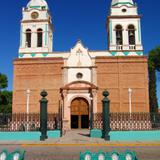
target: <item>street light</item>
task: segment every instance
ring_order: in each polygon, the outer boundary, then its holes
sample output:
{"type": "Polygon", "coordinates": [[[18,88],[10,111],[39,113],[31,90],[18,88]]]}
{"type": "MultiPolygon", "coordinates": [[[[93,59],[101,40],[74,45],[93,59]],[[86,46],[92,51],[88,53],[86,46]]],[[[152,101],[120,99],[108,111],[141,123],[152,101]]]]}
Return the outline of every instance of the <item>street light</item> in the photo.
{"type": "Polygon", "coordinates": [[[131,116],[132,110],[132,89],[130,88],[128,89],[129,97],[129,112],[131,116]]]}
{"type": "Polygon", "coordinates": [[[93,94],[91,92],[90,96],[91,104],[91,110],[90,123],[90,128],[92,131],[93,127],[93,94]]]}
{"type": "Polygon", "coordinates": [[[29,129],[29,108],[30,94],[30,89],[27,89],[26,93],[27,91],[27,109],[26,107],[27,115],[27,132],[29,129]]]}

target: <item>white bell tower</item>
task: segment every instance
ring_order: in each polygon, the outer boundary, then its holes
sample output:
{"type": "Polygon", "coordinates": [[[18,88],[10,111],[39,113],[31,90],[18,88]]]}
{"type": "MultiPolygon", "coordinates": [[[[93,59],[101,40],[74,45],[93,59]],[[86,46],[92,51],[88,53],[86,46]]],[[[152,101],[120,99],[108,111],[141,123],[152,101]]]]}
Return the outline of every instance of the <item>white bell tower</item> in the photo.
{"type": "Polygon", "coordinates": [[[137,6],[133,1],[134,0],[112,0],[110,14],[108,17],[108,32],[109,40],[108,44],[109,48],[109,51],[114,52],[122,52],[126,54],[127,55],[143,55],[143,49],[141,35],[141,17],[142,16],[138,15],[137,6]]]}
{"type": "Polygon", "coordinates": [[[30,2],[28,3],[26,8],[23,8],[22,13],[23,11],[23,17],[21,23],[20,43],[19,54],[23,55],[24,54],[30,54],[35,55],[39,53],[46,54],[44,53],[52,52],[53,32],[51,17],[47,3],[45,0],[30,0],[30,2]]]}

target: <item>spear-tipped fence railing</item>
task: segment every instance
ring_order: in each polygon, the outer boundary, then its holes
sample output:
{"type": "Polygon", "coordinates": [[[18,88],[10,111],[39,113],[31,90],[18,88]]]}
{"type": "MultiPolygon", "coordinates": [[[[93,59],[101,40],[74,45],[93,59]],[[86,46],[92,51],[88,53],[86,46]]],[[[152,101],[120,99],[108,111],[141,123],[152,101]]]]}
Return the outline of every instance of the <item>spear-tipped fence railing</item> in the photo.
{"type": "MultiPolygon", "coordinates": [[[[6,114],[2,113],[1,115],[0,113],[0,131],[26,131],[28,128],[28,131],[39,131],[40,125],[40,114],[35,113],[27,114],[23,113],[11,114],[6,114]]],[[[59,115],[58,113],[54,113],[52,114],[48,114],[48,121],[47,126],[48,124],[48,130],[52,130],[57,129],[58,124],[60,123],[59,120],[59,115]]]]}
{"type": "MultiPolygon", "coordinates": [[[[111,130],[115,131],[140,130],[160,130],[160,113],[131,113],[133,114],[127,113],[110,113],[110,126],[111,130]]],[[[103,119],[102,113],[97,113],[95,114],[94,115],[94,120],[93,124],[95,129],[102,129],[103,127],[103,119]]]]}

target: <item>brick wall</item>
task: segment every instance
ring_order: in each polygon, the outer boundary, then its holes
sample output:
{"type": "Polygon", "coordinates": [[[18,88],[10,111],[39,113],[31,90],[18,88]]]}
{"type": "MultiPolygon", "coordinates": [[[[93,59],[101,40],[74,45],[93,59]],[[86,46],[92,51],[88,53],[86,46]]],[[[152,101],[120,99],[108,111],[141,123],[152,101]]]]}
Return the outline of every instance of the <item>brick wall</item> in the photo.
{"type": "Polygon", "coordinates": [[[39,103],[40,97],[41,99],[40,93],[42,89],[45,89],[48,93],[47,99],[49,100],[48,105],[48,111],[54,113],[54,112],[58,112],[59,100],[60,96],[59,94],[60,88],[62,85],[62,73],[63,59],[59,58],[39,58],[41,59],[36,58],[34,59],[18,59],[14,60],[14,82],[13,103],[13,113],[26,112],[26,90],[29,89],[31,90],[30,97],[30,112],[34,113],[39,112],[40,107],[39,103]]]}
{"type": "Polygon", "coordinates": [[[131,88],[133,90],[132,95],[132,111],[135,112],[149,112],[149,103],[148,82],[148,72],[147,61],[147,57],[143,56],[137,57],[138,56],[134,56],[130,57],[100,57],[96,58],[97,74],[97,86],[99,87],[98,94],[98,112],[101,112],[102,108],[101,101],[103,97],[102,98],[102,93],[105,88],[109,89],[110,95],[109,97],[111,101],[111,112],[128,112],[129,110],[128,88],[131,88]]]}
{"type": "MultiPolygon", "coordinates": [[[[129,112],[128,88],[132,88],[133,91],[132,96],[132,112],[149,112],[149,105],[148,82],[148,76],[147,57],[143,56],[133,56],[131,57],[100,57],[96,58],[97,76],[98,96],[98,112],[102,112],[102,105],[101,101],[103,97],[102,98],[102,93],[105,88],[109,89],[110,94],[111,106],[111,112],[129,112]]],[[[39,112],[40,106],[39,108],[40,93],[42,89],[45,89],[48,93],[47,99],[49,100],[48,107],[48,112],[53,113],[58,112],[59,101],[60,97],[59,91],[63,84],[62,68],[64,64],[63,63],[63,59],[59,58],[36,58],[32,59],[16,59],[14,62],[14,78],[13,109],[13,113],[26,112],[26,98],[27,100],[26,92],[27,88],[31,90],[30,97],[30,112],[35,113],[39,112]]]]}

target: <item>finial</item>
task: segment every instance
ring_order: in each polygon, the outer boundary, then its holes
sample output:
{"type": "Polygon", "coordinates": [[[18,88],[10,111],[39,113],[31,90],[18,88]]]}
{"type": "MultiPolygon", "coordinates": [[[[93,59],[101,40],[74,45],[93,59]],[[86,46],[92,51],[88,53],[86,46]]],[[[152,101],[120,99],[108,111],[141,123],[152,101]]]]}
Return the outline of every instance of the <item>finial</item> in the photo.
{"type": "Polygon", "coordinates": [[[77,43],[81,43],[81,40],[79,39],[78,38],[77,43]]]}
{"type": "Polygon", "coordinates": [[[109,93],[107,89],[106,88],[103,92],[103,96],[106,97],[110,96],[109,95],[109,93]]]}
{"type": "Polygon", "coordinates": [[[40,94],[44,99],[48,94],[45,90],[42,90],[40,94]]]}

